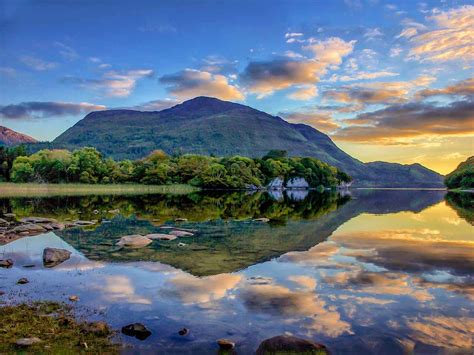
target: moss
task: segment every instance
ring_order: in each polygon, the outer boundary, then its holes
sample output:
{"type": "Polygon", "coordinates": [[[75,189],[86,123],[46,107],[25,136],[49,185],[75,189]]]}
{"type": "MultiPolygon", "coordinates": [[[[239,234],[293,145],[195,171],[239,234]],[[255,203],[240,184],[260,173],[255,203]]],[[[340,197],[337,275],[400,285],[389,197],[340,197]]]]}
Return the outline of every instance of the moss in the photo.
{"type": "Polygon", "coordinates": [[[107,326],[97,323],[88,323],[75,320],[72,308],[64,304],[52,302],[36,302],[34,303],[0,307],[0,354],[9,353],[16,353],[20,354],[27,353],[44,353],[65,354],[87,352],[98,354],[114,354],[119,352],[119,346],[111,341],[112,332],[107,326]],[[16,346],[16,339],[37,337],[42,341],[26,348],[16,346]]]}

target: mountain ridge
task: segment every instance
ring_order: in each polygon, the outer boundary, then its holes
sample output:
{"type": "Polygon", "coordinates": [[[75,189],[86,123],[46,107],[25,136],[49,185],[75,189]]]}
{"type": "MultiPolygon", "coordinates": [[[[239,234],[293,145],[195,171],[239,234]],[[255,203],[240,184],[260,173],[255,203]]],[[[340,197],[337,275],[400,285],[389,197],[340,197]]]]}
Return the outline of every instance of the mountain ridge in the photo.
{"type": "Polygon", "coordinates": [[[35,143],[38,141],[32,137],[22,133],[18,132],[6,127],[2,126],[0,126],[0,145],[10,146],[17,145],[25,143],[35,143]]]}
{"type": "Polygon", "coordinates": [[[170,108],[159,111],[112,110],[91,112],[49,144],[53,147],[73,149],[85,146],[93,146],[106,155],[118,159],[135,159],[143,157],[155,149],[161,149],[170,154],[180,154],[189,153],[221,156],[240,155],[259,158],[272,149],[286,150],[289,156],[307,156],[314,157],[342,169],[354,177],[356,185],[378,187],[442,187],[442,176],[422,166],[380,162],[364,163],[354,158],[342,150],[325,134],[308,125],[288,122],[283,119],[241,104],[221,100],[209,97],[197,97],[170,108]]]}

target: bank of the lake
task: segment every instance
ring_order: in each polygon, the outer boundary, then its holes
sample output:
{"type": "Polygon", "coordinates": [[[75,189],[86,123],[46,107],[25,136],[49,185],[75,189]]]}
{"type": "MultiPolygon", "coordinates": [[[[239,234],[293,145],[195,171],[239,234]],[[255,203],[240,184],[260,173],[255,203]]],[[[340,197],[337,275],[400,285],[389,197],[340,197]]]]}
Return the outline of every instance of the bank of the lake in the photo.
{"type": "Polygon", "coordinates": [[[72,196],[95,195],[125,195],[148,194],[174,194],[178,195],[187,194],[200,190],[198,188],[188,185],[183,184],[165,185],[124,184],[51,184],[29,183],[0,183],[0,197],[35,197],[58,196],[72,196]]]}

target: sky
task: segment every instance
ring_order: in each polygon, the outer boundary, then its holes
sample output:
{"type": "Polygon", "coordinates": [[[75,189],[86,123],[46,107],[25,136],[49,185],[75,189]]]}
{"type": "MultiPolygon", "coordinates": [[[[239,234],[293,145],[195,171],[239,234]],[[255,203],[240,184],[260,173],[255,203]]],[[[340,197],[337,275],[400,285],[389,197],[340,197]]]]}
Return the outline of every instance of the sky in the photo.
{"type": "Polygon", "coordinates": [[[91,111],[115,108],[129,108],[141,110],[160,110],[197,96],[211,96],[244,104],[281,117],[290,122],[306,123],[328,134],[340,148],[362,161],[387,161],[408,164],[418,162],[441,173],[448,173],[474,152],[474,3],[470,1],[386,1],[382,0],[214,1],[108,1],[104,0],[54,1],[0,0],[0,124],[41,140],[52,140],[91,111]]]}

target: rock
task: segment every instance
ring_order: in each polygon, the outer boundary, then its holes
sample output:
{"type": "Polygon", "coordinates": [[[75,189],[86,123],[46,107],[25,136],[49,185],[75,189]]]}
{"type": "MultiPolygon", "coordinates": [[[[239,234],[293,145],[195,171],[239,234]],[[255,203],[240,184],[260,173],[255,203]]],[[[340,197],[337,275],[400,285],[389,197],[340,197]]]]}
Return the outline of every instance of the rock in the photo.
{"type": "Polygon", "coordinates": [[[140,340],[144,340],[147,338],[151,335],[151,331],[148,330],[143,324],[139,323],[135,323],[122,327],[122,329],[121,330],[123,334],[130,336],[132,336],[140,340]]]}
{"type": "Polygon", "coordinates": [[[262,342],[257,350],[256,355],[261,355],[281,353],[293,353],[316,354],[329,354],[329,352],[325,346],[321,344],[316,343],[312,341],[291,336],[284,335],[280,335],[272,338],[267,339],[262,342]]]}
{"type": "Polygon", "coordinates": [[[93,214],[97,215],[98,214],[100,213],[99,210],[95,209],[94,211],[93,209],[93,214]]]}
{"type": "Polygon", "coordinates": [[[93,221],[77,220],[72,223],[76,226],[85,226],[94,225],[97,223],[93,221]]]}
{"type": "Polygon", "coordinates": [[[45,230],[50,231],[54,230],[54,229],[51,225],[47,224],[43,224],[42,226],[45,230]]]}
{"type": "Polygon", "coordinates": [[[167,225],[163,225],[158,228],[162,229],[166,229],[177,230],[184,231],[192,233],[195,233],[199,231],[196,229],[185,228],[172,226],[167,225]]]}
{"type": "Polygon", "coordinates": [[[45,267],[53,267],[62,263],[70,258],[71,252],[67,250],[63,249],[51,248],[45,248],[43,251],[43,263],[45,267]]]}
{"type": "Polygon", "coordinates": [[[25,284],[29,283],[29,280],[26,278],[20,278],[17,282],[17,284],[25,284]]]}
{"type": "Polygon", "coordinates": [[[220,339],[218,340],[217,341],[217,345],[218,343],[220,349],[223,350],[232,350],[235,346],[235,342],[232,341],[227,339],[220,339]]]}
{"type": "Polygon", "coordinates": [[[178,237],[189,237],[194,235],[193,233],[181,230],[173,230],[168,234],[178,237]]]}
{"type": "Polygon", "coordinates": [[[22,233],[26,233],[30,234],[35,233],[39,233],[46,232],[46,229],[44,228],[40,225],[29,223],[30,224],[25,224],[17,226],[13,229],[13,232],[18,234],[22,233]]]}
{"type": "Polygon", "coordinates": [[[70,297],[69,295],[69,299],[71,302],[75,302],[79,301],[79,297],[75,295],[71,295],[70,297]]]}
{"type": "Polygon", "coordinates": [[[189,334],[189,330],[186,328],[182,328],[182,329],[178,331],[178,334],[182,336],[185,336],[189,334]]]}
{"type": "Polygon", "coordinates": [[[269,218],[261,217],[263,218],[259,218],[253,219],[253,221],[258,222],[267,223],[271,220],[269,218]]]}
{"type": "Polygon", "coordinates": [[[56,219],[40,217],[26,217],[20,219],[20,222],[25,223],[31,223],[35,224],[40,223],[56,223],[57,221],[56,219]]]}
{"type": "Polygon", "coordinates": [[[130,236],[125,236],[121,237],[120,241],[116,243],[116,245],[137,248],[144,247],[152,243],[152,240],[144,236],[140,235],[128,235],[130,236]]]}
{"type": "Polygon", "coordinates": [[[3,216],[4,217],[8,219],[14,219],[16,218],[16,214],[14,213],[4,213],[3,216]]]}
{"type": "Polygon", "coordinates": [[[98,322],[92,322],[88,324],[86,328],[88,332],[93,333],[97,335],[106,335],[110,333],[110,331],[109,327],[106,322],[100,321],[96,321],[98,322]]]}
{"type": "Polygon", "coordinates": [[[189,220],[187,218],[183,218],[177,217],[179,218],[175,218],[175,221],[178,222],[185,222],[189,220]]]}
{"type": "Polygon", "coordinates": [[[17,344],[15,345],[22,347],[26,347],[34,345],[41,342],[42,341],[38,338],[36,337],[32,337],[30,338],[25,338],[17,339],[15,343],[17,344]]]}
{"type": "Polygon", "coordinates": [[[66,226],[62,223],[50,223],[49,225],[55,230],[63,230],[65,227],[66,226]]]}
{"type": "Polygon", "coordinates": [[[0,218],[0,226],[8,226],[10,223],[4,219],[0,218]]]}
{"type": "Polygon", "coordinates": [[[120,213],[120,210],[118,209],[112,209],[114,210],[109,210],[108,213],[112,214],[116,214],[120,213]]]}
{"type": "Polygon", "coordinates": [[[4,291],[0,291],[0,296],[4,295],[6,293],[4,291]]]}
{"type": "Polygon", "coordinates": [[[3,259],[1,260],[0,261],[0,267],[4,268],[8,268],[12,267],[14,263],[13,260],[9,259],[3,259]]]}
{"type": "Polygon", "coordinates": [[[282,190],[284,187],[284,181],[282,178],[278,177],[275,177],[267,186],[267,188],[270,190],[282,190]]]}
{"type": "Polygon", "coordinates": [[[180,242],[179,244],[178,242],[178,247],[184,247],[187,245],[184,243],[180,242]]]}
{"type": "Polygon", "coordinates": [[[304,178],[300,177],[294,177],[289,180],[286,185],[286,188],[291,189],[307,189],[309,188],[309,184],[304,178]]]}
{"type": "Polygon", "coordinates": [[[153,240],[171,241],[177,239],[177,236],[169,234],[166,234],[157,233],[153,234],[149,234],[145,236],[147,238],[153,240]]]}

